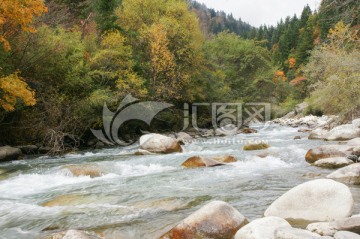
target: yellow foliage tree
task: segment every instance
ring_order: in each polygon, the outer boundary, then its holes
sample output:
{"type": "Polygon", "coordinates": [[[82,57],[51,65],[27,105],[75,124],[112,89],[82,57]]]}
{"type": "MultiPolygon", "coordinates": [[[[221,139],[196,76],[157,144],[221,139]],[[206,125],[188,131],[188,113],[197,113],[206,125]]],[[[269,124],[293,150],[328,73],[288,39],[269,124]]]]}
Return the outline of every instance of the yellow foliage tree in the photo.
{"type": "Polygon", "coordinates": [[[10,44],[8,41],[8,38],[15,34],[19,29],[26,32],[35,32],[36,30],[32,25],[33,20],[35,16],[39,16],[48,11],[46,7],[43,0],[0,0],[0,43],[4,43],[3,44],[4,49],[8,51],[11,49],[10,44]]]}
{"type": "Polygon", "coordinates": [[[15,73],[5,77],[0,77],[0,107],[6,111],[13,111],[19,99],[27,106],[32,106],[36,104],[35,96],[35,92],[30,89],[27,84],[22,78],[18,76],[18,73],[15,73]]]}
{"type": "Polygon", "coordinates": [[[174,91],[176,88],[176,65],[174,61],[174,56],[168,48],[169,42],[165,28],[162,24],[155,24],[149,29],[150,49],[151,66],[152,72],[151,77],[152,85],[152,89],[159,95],[166,96],[177,93],[174,91]]]}

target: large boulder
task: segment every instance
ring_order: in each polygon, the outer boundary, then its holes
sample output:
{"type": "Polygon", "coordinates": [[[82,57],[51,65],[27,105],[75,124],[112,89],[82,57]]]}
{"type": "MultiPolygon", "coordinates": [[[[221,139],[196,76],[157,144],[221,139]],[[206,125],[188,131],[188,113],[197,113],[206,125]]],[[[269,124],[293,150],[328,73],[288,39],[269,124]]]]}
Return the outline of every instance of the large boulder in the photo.
{"type": "Polygon", "coordinates": [[[353,198],[349,188],[344,184],[328,179],[318,179],[316,180],[310,181],[297,186],[284,194],[271,204],[264,214],[266,216],[275,216],[283,218],[295,224],[302,222],[325,221],[334,220],[348,217],[348,216],[352,215],[354,204],[353,198]]]}
{"type": "Polygon", "coordinates": [[[158,134],[145,134],[147,135],[143,135],[140,139],[140,149],[150,151],[148,152],[157,153],[161,153],[165,154],[178,152],[182,152],[182,149],[179,142],[176,139],[162,135],[158,134]]]}
{"type": "Polygon", "coordinates": [[[322,145],[324,146],[319,146],[315,148],[309,150],[306,155],[305,158],[308,163],[314,163],[318,160],[326,158],[339,157],[346,157],[352,154],[353,147],[352,146],[344,145],[322,145]]]}
{"type": "Polygon", "coordinates": [[[18,160],[22,155],[22,151],[18,148],[16,148],[8,146],[4,146],[0,147],[0,162],[5,161],[18,160]]]}
{"type": "Polygon", "coordinates": [[[257,219],[251,222],[243,227],[236,233],[235,238],[236,239],[274,239],[275,234],[275,230],[280,227],[291,227],[291,225],[285,220],[281,218],[277,217],[264,217],[266,218],[257,219]]]}
{"type": "Polygon", "coordinates": [[[208,158],[210,157],[194,156],[186,160],[182,165],[183,166],[187,168],[207,167],[211,167],[223,165],[229,163],[235,162],[237,161],[235,157],[231,156],[219,156],[208,158]]]}
{"type": "Polygon", "coordinates": [[[321,159],[315,162],[314,165],[315,166],[325,168],[335,169],[344,167],[354,163],[353,161],[345,157],[336,157],[332,158],[327,158],[321,159]]]}
{"type": "Polygon", "coordinates": [[[308,137],[308,139],[314,140],[323,139],[327,138],[329,131],[325,129],[319,128],[316,129],[312,131],[311,132],[308,137]]]}
{"type": "Polygon", "coordinates": [[[360,235],[359,234],[351,233],[353,232],[344,231],[340,231],[338,232],[334,235],[334,239],[360,239],[360,235]]]}
{"type": "Polygon", "coordinates": [[[328,175],[327,178],[332,179],[333,179],[349,184],[360,185],[360,163],[357,163],[350,165],[340,169],[328,175]]]}
{"type": "Polygon", "coordinates": [[[344,124],[346,125],[341,125],[336,127],[329,131],[328,135],[326,138],[326,140],[333,141],[341,141],[353,139],[359,137],[360,137],[360,128],[355,127],[353,124],[344,124]]]}
{"type": "Polygon", "coordinates": [[[321,238],[321,236],[317,234],[310,232],[306,230],[294,228],[284,227],[276,229],[275,234],[275,239],[308,239],[321,238]]]}
{"type": "Polygon", "coordinates": [[[49,236],[43,237],[41,238],[44,239],[101,239],[103,238],[99,236],[92,232],[76,230],[69,230],[67,231],[60,232],[58,233],[54,233],[49,236]]]}
{"type": "Polygon", "coordinates": [[[83,176],[89,176],[92,178],[99,177],[103,175],[104,174],[99,166],[95,165],[87,165],[83,164],[85,165],[70,165],[63,167],[66,169],[70,171],[72,175],[76,177],[83,176]]]}
{"type": "Polygon", "coordinates": [[[216,239],[220,238],[225,239],[232,239],[237,231],[243,226],[247,224],[247,220],[243,215],[230,205],[224,202],[220,201],[213,201],[198,210],[185,219],[167,233],[160,237],[162,239],[195,239],[193,238],[202,239],[216,239]]]}

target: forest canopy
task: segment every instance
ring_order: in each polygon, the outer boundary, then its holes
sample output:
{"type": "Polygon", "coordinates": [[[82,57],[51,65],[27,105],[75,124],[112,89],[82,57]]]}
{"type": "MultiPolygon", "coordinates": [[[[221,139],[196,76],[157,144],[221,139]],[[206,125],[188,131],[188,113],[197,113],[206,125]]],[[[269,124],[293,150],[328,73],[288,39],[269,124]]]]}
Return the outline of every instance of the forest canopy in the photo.
{"type": "MultiPolygon", "coordinates": [[[[113,110],[125,96],[130,94],[142,100],[166,101],[175,105],[175,109],[180,109],[184,103],[201,102],[269,102],[275,106],[274,115],[281,115],[304,100],[310,102],[310,110],[323,113],[348,115],[358,107],[359,79],[359,23],[360,2],[355,0],[345,1],[323,0],[318,11],[312,11],[309,6],[305,6],[300,16],[290,16],[282,20],[275,26],[263,26],[256,28],[223,12],[216,11],[194,1],[176,0],[45,0],[2,0],[0,8],[0,134],[9,137],[1,137],[0,144],[34,144],[51,147],[55,151],[84,145],[91,136],[89,128],[101,127],[102,106],[106,102],[113,110]]],[[[173,113],[175,119],[180,115],[173,113]]]]}

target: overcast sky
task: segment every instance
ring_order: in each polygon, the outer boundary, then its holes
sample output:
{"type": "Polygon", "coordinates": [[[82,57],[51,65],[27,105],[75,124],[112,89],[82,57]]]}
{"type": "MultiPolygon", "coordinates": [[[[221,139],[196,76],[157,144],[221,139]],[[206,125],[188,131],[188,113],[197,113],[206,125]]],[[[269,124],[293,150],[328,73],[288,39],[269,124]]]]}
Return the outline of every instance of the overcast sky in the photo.
{"type": "Polygon", "coordinates": [[[267,25],[276,25],[280,19],[290,15],[291,16],[295,14],[300,15],[304,6],[309,5],[313,10],[317,8],[320,4],[320,0],[198,0],[198,2],[206,4],[209,8],[213,8],[216,10],[221,10],[227,13],[232,13],[235,18],[240,18],[244,21],[249,23],[252,25],[257,27],[264,23],[267,25]]]}

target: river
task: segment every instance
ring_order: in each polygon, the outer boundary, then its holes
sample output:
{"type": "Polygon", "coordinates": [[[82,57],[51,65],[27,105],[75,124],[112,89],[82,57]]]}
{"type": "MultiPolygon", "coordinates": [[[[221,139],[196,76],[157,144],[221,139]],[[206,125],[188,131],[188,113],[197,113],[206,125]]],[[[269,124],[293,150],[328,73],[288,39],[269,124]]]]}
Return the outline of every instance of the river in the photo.
{"type": "MultiPolygon", "coordinates": [[[[308,149],[326,143],[322,141],[307,141],[307,133],[298,133],[298,129],[272,125],[264,129],[258,124],[259,133],[247,135],[243,134],[193,143],[186,145],[183,153],[164,155],[133,156],[138,145],[71,154],[60,157],[40,157],[29,160],[14,161],[0,164],[0,239],[27,239],[38,238],[49,233],[69,229],[77,229],[92,230],[108,238],[127,239],[157,238],[173,226],[199,208],[212,200],[222,200],[231,204],[250,220],[261,217],[268,206],[278,197],[288,190],[301,183],[313,179],[310,173],[321,174],[322,178],[332,171],[314,167],[305,162],[304,157],[308,149]],[[181,167],[182,162],[194,155],[212,156],[217,155],[234,155],[239,161],[222,167],[186,169],[181,167]],[[269,150],[272,154],[264,159],[256,156],[260,151],[243,152],[241,144],[234,144],[233,142],[251,139],[266,140],[272,146],[269,150]],[[75,178],[64,166],[74,164],[96,165],[104,172],[103,176],[95,178],[84,176],[75,178]],[[55,198],[59,198],[63,205],[52,207],[41,206],[55,198]],[[301,136],[302,140],[292,140],[296,136],[301,136]]],[[[356,195],[360,195],[360,187],[351,187],[356,203],[355,213],[359,213],[360,201],[356,195]]]]}

